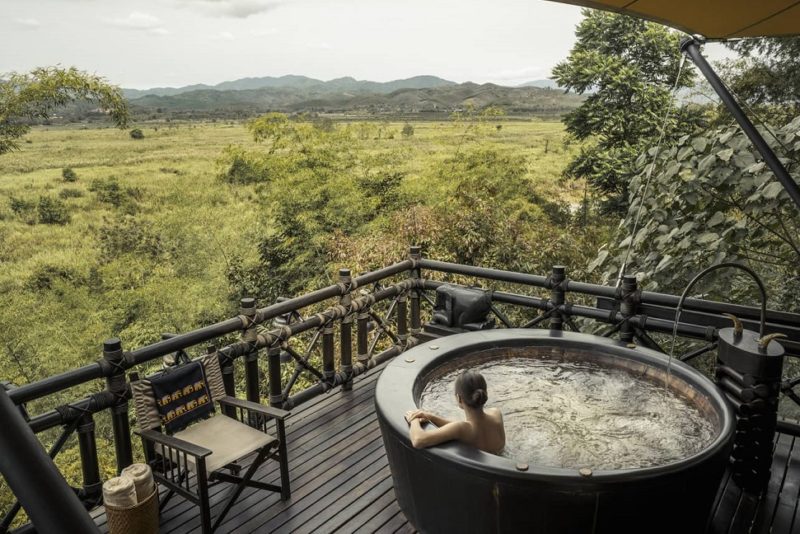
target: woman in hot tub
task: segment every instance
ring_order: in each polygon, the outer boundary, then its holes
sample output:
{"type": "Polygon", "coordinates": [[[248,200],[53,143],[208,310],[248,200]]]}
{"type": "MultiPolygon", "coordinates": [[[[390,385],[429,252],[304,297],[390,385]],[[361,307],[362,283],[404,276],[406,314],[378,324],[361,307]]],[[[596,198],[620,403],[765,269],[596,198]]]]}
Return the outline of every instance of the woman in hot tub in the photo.
{"type": "Polygon", "coordinates": [[[499,454],[505,446],[505,434],[502,415],[498,408],[483,409],[488,398],[486,381],[480,373],[465,370],[455,381],[455,392],[458,405],[465,413],[465,421],[452,421],[422,410],[413,410],[406,413],[406,419],[410,425],[410,438],[414,448],[426,448],[448,441],[457,440],[492,454],[499,454]],[[432,423],[436,428],[425,431],[420,424],[426,421],[432,423]]]}

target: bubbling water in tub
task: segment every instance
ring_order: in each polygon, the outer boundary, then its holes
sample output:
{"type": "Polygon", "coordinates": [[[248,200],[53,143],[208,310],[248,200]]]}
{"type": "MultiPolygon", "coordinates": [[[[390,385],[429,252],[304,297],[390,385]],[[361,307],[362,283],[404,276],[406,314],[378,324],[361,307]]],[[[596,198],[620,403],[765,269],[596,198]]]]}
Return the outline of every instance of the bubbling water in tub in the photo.
{"type": "MultiPolygon", "coordinates": [[[[522,357],[514,357],[469,365],[471,369],[482,373],[487,380],[489,400],[486,407],[499,407],[503,413],[507,443],[502,455],[531,465],[577,469],[588,467],[594,470],[618,470],[664,465],[692,455],[704,449],[716,436],[715,426],[700,410],[673,390],[665,388],[663,384],[637,376],[627,370],[588,361],[522,357]]],[[[429,382],[421,393],[419,404],[423,409],[450,419],[463,419],[464,415],[455,401],[454,382],[461,370],[453,370],[429,382]]]]}

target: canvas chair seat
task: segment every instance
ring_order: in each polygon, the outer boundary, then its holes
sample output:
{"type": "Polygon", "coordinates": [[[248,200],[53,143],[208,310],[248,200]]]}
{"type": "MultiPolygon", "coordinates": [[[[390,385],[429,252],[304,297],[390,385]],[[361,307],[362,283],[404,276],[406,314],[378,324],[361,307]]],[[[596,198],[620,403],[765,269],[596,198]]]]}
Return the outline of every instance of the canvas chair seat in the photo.
{"type": "MultiPolygon", "coordinates": [[[[277,438],[253,428],[237,420],[222,414],[217,414],[209,418],[198,422],[174,434],[174,437],[211,450],[212,454],[206,458],[206,466],[208,474],[215,471],[234,461],[238,460],[266,445],[278,442],[277,438]]],[[[195,458],[189,455],[187,466],[192,473],[197,473],[195,458]]],[[[156,445],[156,451],[165,456],[161,445],[156,445]]],[[[177,461],[176,455],[172,457],[173,461],[177,461]]]]}

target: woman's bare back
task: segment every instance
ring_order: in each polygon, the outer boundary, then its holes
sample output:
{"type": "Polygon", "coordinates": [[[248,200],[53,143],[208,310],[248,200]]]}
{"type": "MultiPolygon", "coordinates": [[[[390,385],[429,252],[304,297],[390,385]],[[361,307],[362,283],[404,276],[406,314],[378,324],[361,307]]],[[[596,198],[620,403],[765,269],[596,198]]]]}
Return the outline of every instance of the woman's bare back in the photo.
{"type": "Polygon", "coordinates": [[[463,441],[484,451],[494,454],[499,454],[505,446],[505,435],[502,414],[498,408],[488,408],[481,414],[473,419],[465,421],[468,427],[463,438],[463,441]]]}

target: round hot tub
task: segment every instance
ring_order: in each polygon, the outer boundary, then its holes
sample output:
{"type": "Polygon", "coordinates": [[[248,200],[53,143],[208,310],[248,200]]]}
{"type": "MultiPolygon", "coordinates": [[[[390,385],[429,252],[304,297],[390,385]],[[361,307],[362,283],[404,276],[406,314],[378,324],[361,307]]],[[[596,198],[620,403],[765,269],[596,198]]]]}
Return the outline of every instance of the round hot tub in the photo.
{"type": "MultiPolygon", "coordinates": [[[[667,357],[654,351],[595,336],[544,330],[501,329],[449,336],[416,347],[399,356],[386,367],[377,383],[375,403],[398,502],[409,521],[422,533],[513,532],[558,533],[699,533],[704,531],[730,453],[735,425],[734,414],[715,384],[690,367],[674,360],[668,367],[667,357]],[[429,382],[460,368],[468,368],[487,361],[508,358],[510,354],[549,361],[588,362],[666,387],[706,419],[710,432],[702,446],[688,455],[657,465],[617,469],[565,467],[528,463],[526,458],[492,455],[455,441],[426,449],[415,449],[411,444],[404,413],[419,406],[421,396],[429,382]]],[[[493,389],[489,380],[490,404],[493,389]]]]}

